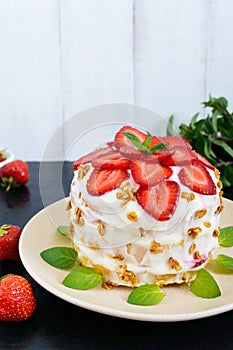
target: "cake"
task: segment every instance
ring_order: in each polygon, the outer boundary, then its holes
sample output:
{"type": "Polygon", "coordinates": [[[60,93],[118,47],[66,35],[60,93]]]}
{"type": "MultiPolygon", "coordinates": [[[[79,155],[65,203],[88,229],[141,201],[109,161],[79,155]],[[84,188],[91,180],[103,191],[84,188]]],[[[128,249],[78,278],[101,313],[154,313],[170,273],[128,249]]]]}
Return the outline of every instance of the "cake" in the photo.
{"type": "Polygon", "coordinates": [[[212,253],[218,246],[219,224],[220,214],[223,210],[222,195],[222,185],[219,171],[202,156],[196,152],[186,140],[177,136],[166,136],[162,137],[150,136],[137,128],[127,125],[118,130],[113,140],[83,156],[73,163],[73,177],[70,188],[70,194],[67,204],[67,209],[70,222],[70,231],[74,248],[78,253],[80,265],[96,268],[102,275],[106,285],[137,287],[147,283],[161,285],[187,282],[192,279],[193,272],[205,266],[210,258],[212,253]]]}

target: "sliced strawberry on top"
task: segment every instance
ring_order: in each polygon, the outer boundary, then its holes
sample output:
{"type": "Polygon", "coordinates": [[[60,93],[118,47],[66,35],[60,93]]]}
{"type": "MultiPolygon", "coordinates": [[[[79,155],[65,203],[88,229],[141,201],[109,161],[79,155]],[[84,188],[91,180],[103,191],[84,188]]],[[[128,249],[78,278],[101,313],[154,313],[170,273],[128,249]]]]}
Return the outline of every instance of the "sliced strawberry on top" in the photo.
{"type": "Polygon", "coordinates": [[[111,151],[111,147],[106,147],[104,148],[100,148],[88,154],[83,156],[75,161],[72,166],[73,171],[77,170],[80,164],[84,164],[90,162],[94,159],[99,156],[107,153],[111,151]]]}
{"type": "Polygon", "coordinates": [[[148,136],[144,133],[130,126],[124,126],[116,133],[114,141],[115,146],[119,149],[122,146],[130,146],[134,148],[136,148],[135,147],[131,141],[124,133],[127,133],[137,137],[140,142],[143,143],[145,143],[144,142],[148,136]]]}
{"type": "Polygon", "coordinates": [[[164,165],[169,166],[174,166],[191,164],[193,161],[197,159],[197,157],[195,153],[189,148],[181,146],[175,146],[170,149],[173,150],[174,150],[174,154],[160,162],[164,165]]]}
{"type": "Polygon", "coordinates": [[[125,180],[129,177],[129,173],[126,170],[122,169],[109,170],[95,169],[91,174],[88,180],[87,181],[87,189],[88,193],[94,196],[98,196],[102,195],[107,192],[115,189],[125,180]]]}
{"type": "Polygon", "coordinates": [[[126,158],[130,160],[141,160],[145,161],[149,163],[156,163],[164,161],[172,155],[172,154],[176,151],[171,148],[165,148],[161,150],[154,153],[145,153],[138,150],[137,149],[130,146],[121,146],[119,150],[122,155],[126,158]]]}
{"type": "Polygon", "coordinates": [[[179,184],[174,181],[167,180],[156,185],[151,187],[147,188],[140,186],[136,193],[136,197],[139,204],[146,212],[156,220],[162,221],[166,221],[170,219],[173,215],[176,209],[178,202],[180,190],[179,184]]]}
{"type": "Polygon", "coordinates": [[[208,161],[205,157],[198,153],[199,152],[194,151],[195,154],[198,160],[204,165],[213,170],[215,169],[215,166],[208,161]]]}
{"type": "Polygon", "coordinates": [[[171,147],[177,146],[181,146],[186,147],[192,149],[192,147],[190,143],[185,139],[179,136],[176,136],[172,135],[170,136],[166,136],[161,138],[165,144],[167,144],[171,147]]]}
{"type": "Polygon", "coordinates": [[[109,169],[128,169],[129,167],[129,160],[123,157],[121,153],[120,152],[116,150],[113,150],[103,155],[97,157],[92,160],[92,165],[94,168],[109,169]]]}
{"type": "Polygon", "coordinates": [[[151,186],[157,184],[162,181],[170,177],[173,173],[173,172],[171,168],[162,166],[158,163],[150,163],[143,161],[138,160],[138,161],[131,162],[130,167],[134,181],[139,184],[143,186],[151,186]]]}
{"type": "Polygon", "coordinates": [[[208,195],[212,195],[216,194],[216,187],[208,171],[204,165],[200,162],[200,161],[196,160],[190,165],[184,166],[180,171],[178,175],[180,180],[182,184],[186,186],[193,191],[194,191],[201,194],[208,195]]]}

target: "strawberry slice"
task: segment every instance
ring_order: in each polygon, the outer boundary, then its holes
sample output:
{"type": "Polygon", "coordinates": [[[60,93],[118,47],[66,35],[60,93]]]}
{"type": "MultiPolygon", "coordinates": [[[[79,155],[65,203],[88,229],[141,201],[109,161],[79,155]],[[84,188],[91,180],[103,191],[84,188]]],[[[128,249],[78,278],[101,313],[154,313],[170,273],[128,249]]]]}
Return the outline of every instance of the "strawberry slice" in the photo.
{"type": "Polygon", "coordinates": [[[80,164],[84,164],[90,162],[97,157],[101,155],[103,155],[111,151],[111,147],[107,147],[103,148],[100,148],[86,155],[85,155],[74,162],[72,166],[73,171],[77,170],[80,164]]]}
{"type": "Polygon", "coordinates": [[[180,190],[178,183],[169,180],[160,183],[152,187],[147,188],[140,186],[136,193],[136,197],[139,204],[146,212],[156,220],[161,221],[165,221],[170,220],[174,213],[176,209],[178,202],[180,190]]]}
{"type": "Polygon", "coordinates": [[[213,170],[215,169],[214,165],[211,164],[205,157],[198,153],[199,152],[194,151],[195,154],[198,160],[204,165],[209,168],[213,170]]]}
{"type": "Polygon", "coordinates": [[[164,165],[169,166],[174,166],[191,164],[193,161],[197,159],[197,157],[195,153],[189,148],[181,146],[175,146],[170,149],[173,150],[174,150],[174,154],[160,162],[164,165]]]}
{"type": "Polygon", "coordinates": [[[180,171],[178,175],[180,180],[182,184],[186,186],[193,191],[194,191],[201,194],[208,195],[212,195],[216,194],[216,187],[209,173],[206,168],[199,160],[195,160],[191,165],[184,166],[180,171]]]}
{"type": "Polygon", "coordinates": [[[140,151],[133,147],[129,146],[121,146],[119,150],[122,155],[126,158],[130,160],[143,160],[147,162],[154,163],[162,162],[164,161],[172,155],[172,154],[176,151],[171,148],[165,148],[161,150],[154,153],[145,153],[140,151]]]}
{"type": "Polygon", "coordinates": [[[170,136],[166,136],[161,138],[163,143],[167,144],[171,147],[178,146],[180,146],[192,149],[192,147],[190,143],[185,139],[181,137],[172,135],[170,136]]]}
{"type": "Polygon", "coordinates": [[[172,169],[171,168],[162,166],[158,163],[150,163],[143,161],[133,161],[135,162],[131,162],[130,167],[132,174],[133,177],[135,182],[143,186],[151,186],[157,184],[162,181],[170,177],[173,173],[172,169]]]}
{"type": "Polygon", "coordinates": [[[119,149],[122,146],[130,146],[134,148],[136,148],[135,147],[131,141],[124,133],[128,133],[137,137],[142,144],[146,139],[149,136],[144,133],[130,126],[124,126],[116,133],[114,141],[115,146],[119,149]]]}
{"type": "Polygon", "coordinates": [[[128,169],[129,167],[129,160],[124,158],[120,152],[116,150],[113,150],[92,160],[92,165],[94,168],[109,169],[128,169]]]}
{"type": "Polygon", "coordinates": [[[108,170],[96,169],[91,173],[91,174],[87,182],[87,189],[88,193],[94,196],[99,196],[107,192],[117,188],[121,183],[129,177],[129,175],[127,171],[123,169],[108,170]]]}

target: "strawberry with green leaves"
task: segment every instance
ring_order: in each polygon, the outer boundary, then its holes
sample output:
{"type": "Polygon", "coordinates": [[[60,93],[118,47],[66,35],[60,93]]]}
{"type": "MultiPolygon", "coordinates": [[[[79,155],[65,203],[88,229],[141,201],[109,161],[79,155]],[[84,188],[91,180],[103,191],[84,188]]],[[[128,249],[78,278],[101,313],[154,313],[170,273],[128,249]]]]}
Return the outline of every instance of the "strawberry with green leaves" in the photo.
{"type": "Polygon", "coordinates": [[[31,317],[36,307],[36,301],[33,290],[28,280],[24,277],[12,274],[4,276],[0,278],[0,321],[21,321],[26,320],[31,317]]]}
{"type": "Polygon", "coordinates": [[[28,165],[25,161],[21,160],[15,160],[11,162],[6,164],[2,167],[0,169],[0,176],[1,186],[5,188],[7,192],[8,191],[12,188],[13,188],[24,185],[28,182],[29,178],[29,170],[28,165]]]}
{"type": "Polygon", "coordinates": [[[19,255],[18,246],[19,239],[22,231],[20,227],[13,225],[9,225],[5,224],[0,227],[0,261],[5,260],[18,260],[20,259],[19,255]]]}

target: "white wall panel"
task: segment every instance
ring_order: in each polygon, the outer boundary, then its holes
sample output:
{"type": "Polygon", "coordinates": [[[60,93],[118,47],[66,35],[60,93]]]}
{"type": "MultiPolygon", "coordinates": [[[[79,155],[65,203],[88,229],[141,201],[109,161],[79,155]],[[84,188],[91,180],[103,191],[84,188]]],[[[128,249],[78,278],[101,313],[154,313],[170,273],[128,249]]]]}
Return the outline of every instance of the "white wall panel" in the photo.
{"type": "Polygon", "coordinates": [[[75,134],[77,126],[77,134],[98,122],[123,121],[131,121],[155,132],[164,133],[164,123],[153,111],[167,119],[174,112],[177,124],[189,121],[193,114],[202,109],[201,104],[211,94],[217,97],[221,95],[227,97],[230,103],[230,109],[233,109],[233,54],[232,25],[233,2],[229,0],[117,0],[0,0],[0,123],[1,133],[0,148],[7,147],[14,151],[17,157],[29,160],[40,160],[47,145],[60,125],[79,112],[97,105],[112,103],[132,103],[146,107],[145,113],[139,109],[128,108],[125,114],[120,106],[114,105],[110,108],[109,118],[105,107],[103,113],[83,113],[78,118],[78,125],[72,130],[66,127],[58,132],[49,158],[62,158],[75,134]]]}
{"type": "Polygon", "coordinates": [[[233,34],[233,2],[230,0],[216,0],[210,2],[208,10],[209,15],[208,30],[208,71],[206,83],[208,92],[215,96],[223,96],[227,98],[229,102],[229,107],[231,111],[233,108],[233,34]]]}
{"type": "MultiPolygon", "coordinates": [[[[207,21],[207,1],[199,0],[168,0],[164,1],[156,0],[149,0],[145,1],[135,0],[135,102],[140,105],[146,106],[157,111],[165,117],[169,117],[174,112],[177,116],[176,121],[188,118],[197,111],[206,94],[205,82],[206,74],[206,43],[207,39],[206,35],[207,21]]],[[[153,127],[153,121],[151,121],[151,127],[153,127]]]]}
{"type": "MultiPolygon", "coordinates": [[[[28,160],[40,159],[47,142],[55,127],[62,121],[60,91],[60,76],[58,22],[58,3],[54,0],[50,1],[44,0],[37,1],[23,0],[0,0],[0,115],[1,133],[0,147],[7,147],[12,150],[17,158],[24,158],[28,160]]],[[[58,147],[63,144],[59,142],[58,147]]]]}
{"type": "Polygon", "coordinates": [[[67,1],[61,1],[61,36],[62,84],[64,113],[66,118],[82,110],[97,105],[105,103],[118,102],[133,102],[133,1],[129,0],[101,0],[97,1],[93,0],[71,0],[67,1]]]}

